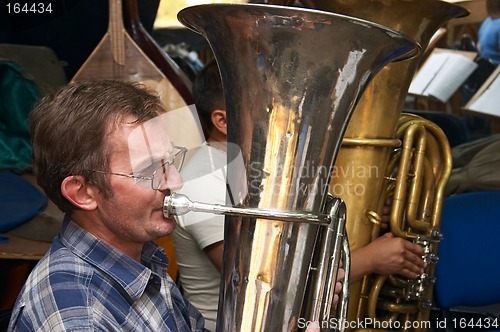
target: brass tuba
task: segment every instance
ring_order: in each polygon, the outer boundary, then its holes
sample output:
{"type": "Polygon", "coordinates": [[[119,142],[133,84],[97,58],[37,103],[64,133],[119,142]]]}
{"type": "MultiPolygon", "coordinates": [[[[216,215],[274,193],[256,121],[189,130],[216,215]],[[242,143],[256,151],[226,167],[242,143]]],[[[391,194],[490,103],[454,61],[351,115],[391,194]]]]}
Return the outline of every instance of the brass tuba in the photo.
{"type": "MultiPolygon", "coordinates": [[[[396,187],[401,188],[393,202],[393,231],[398,235],[413,241],[419,241],[429,253],[427,260],[434,261],[433,255],[436,251],[441,210],[443,183],[446,184],[449,174],[449,149],[446,139],[431,123],[423,125],[424,119],[419,120],[423,131],[428,131],[432,134],[424,134],[419,130],[419,138],[434,141],[420,152],[427,159],[431,155],[434,169],[426,167],[424,176],[417,176],[415,168],[405,168],[406,174],[401,173],[394,184],[391,172],[398,169],[400,160],[391,157],[395,153],[401,155],[402,144],[408,148],[404,158],[405,167],[411,164],[411,160],[416,157],[416,147],[410,147],[414,138],[405,137],[404,130],[409,122],[400,120],[410,82],[421,60],[422,54],[408,61],[391,63],[382,70],[368,86],[356,107],[347,129],[335,166],[329,191],[346,202],[348,219],[347,230],[351,251],[365,246],[378,236],[382,208],[389,191],[396,187]],[[405,181],[411,181],[414,188],[422,186],[423,190],[407,199],[405,181]],[[407,222],[408,218],[422,221],[418,229],[407,222]],[[418,184],[423,179],[430,182],[425,185],[418,184]]],[[[452,18],[465,16],[469,13],[464,8],[441,1],[429,0],[308,0],[309,5],[315,8],[357,17],[382,24],[409,36],[419,43],[425,49],[435,32],[452,18]]],[[[428,302],[432,295],[433,263],[417,281],[419,286],[392,277],[388,279],[381,276],[365,279],[350,285],[349,320],[368,318],[374,319],[402,319],[406,321],[427,321],[429,313],[428,302]],[[376,296],[390,288],[392,301],[382,301],[376,296]],[[381,289],[385,281],[398,285],[381,289]],[[382,317],[376,314],[382,305],[384,309],[382,317]],[[414,295],[419,288],[418,297],[414,295]]]]}
{"type": "Polygon", "coordinates": [[[431,328],[429,319],[432,301],[435,265],[438,261],[437,247],[442,237],[439,231],[445,189],[452,167],[451,151],[445,134],[436,124],[411,114],[401,114],[395,137],[402,141],[402,146],[394,151],[386,171],[386,177],[389,181],[386,194],[393,196],[390,220],[391,230],[395,235],[421,245],[426,255],[424,259],[428,265],[424,273],[415,280],[410,280],[395,276],[375,276],[370,280],[365,277],[359,308],[365,309],[364,314],[380,326],[395,326],[401,329],[416,331],[423,331],[431,328]]]}
{"type": "MultiPolygon", "coordinates": [[[[177,14],[181,23],[201,34],[208,40],[220,68],[225,95],[228,118],[228,162],[241,154],[244,162],[243,176],[229,166],[226,178],[244,180],[247,190],[236,206],[223,207],[191,202],[184,198],[166,197],[164,213],[183,213],[188,210],[209,211],[226,214],[224,259],[217,326],[217,331],[292,331],[306,326],[308,320],[317,320],[323,325],[330,316],[331,299],[340,257],[348,264],[348,247],[342,237],[346,206],[338,199],[327,200],[327,192],[332,168],[354,105],[365,86],[389,61],[404,59],[417,53],[419,49],[416,43],[399,33],[374,23],[341,15],[312,10],[265,5],[216,5],[191,6],[177,14]]],[[[342,301],[338,307],[345,312],[346,302],[342,301]]]]}

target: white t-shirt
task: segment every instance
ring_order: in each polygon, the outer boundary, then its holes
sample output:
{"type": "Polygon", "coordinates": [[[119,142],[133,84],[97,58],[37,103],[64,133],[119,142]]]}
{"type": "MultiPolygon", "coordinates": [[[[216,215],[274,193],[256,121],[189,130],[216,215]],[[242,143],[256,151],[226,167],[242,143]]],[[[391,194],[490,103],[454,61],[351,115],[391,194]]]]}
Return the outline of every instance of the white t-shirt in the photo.
{"type": "MultiPolygon", "coordinates": [[[[212,244],[223,241],[224,237],[224,216],[198,212],[190,212],[181,216],[177,216],[178,225],[173,233],[173,237],[179,271],[179,276],[185,297],[202,313],[206,321],[206,328],[214,331],[216,322],[220,281],[220,274],[203,250],[203,249],[212,244]]],[[[226,205],[226,152],[204,144],[193,154],[181,172],[184,183],[183,188],[177,192],[184,194],[193,201],[226,205]]]]}

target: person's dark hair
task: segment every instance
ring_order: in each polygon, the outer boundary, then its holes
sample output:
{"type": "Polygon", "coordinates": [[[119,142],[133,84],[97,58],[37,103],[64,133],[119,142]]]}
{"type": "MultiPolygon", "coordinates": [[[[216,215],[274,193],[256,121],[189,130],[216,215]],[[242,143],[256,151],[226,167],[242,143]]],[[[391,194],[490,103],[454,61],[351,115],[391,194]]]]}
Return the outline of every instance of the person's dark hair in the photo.
{"type": "Polygon", "coordinates": [[[216,62],[213,60],[208,62],[198,75],[193,84],[193,94],[196,108],[208,134],[212,130],[213,126],[211,119],[211,115],[213,111],[218,109],[225,110],[225,103],[222,84],[218,67],[216,62]]]}
{"type": "Polygon", "coordinates": [[[487,0],[487,10],[488,16],[489,16],[494,19],[499,18],[500,18],[500,0],[487,0]]]}
{"type": "Polygon", "coordinates": [[[110,185],[106,175],[90,171],[95,170],[108,171],[110,152],[106,143],[106,138],[121,122],[125,116],[131,115],[137,118],[136,123],[142,123],[164,112],[163,106],[158,98],[150,93],[140,84],[127,82],[103,80],[99,81],[69,84],[54,94],[43,98],[29,115],[29,127],[33,145],[33,162],[34,172],[38,182],[49,198],[63,211],[70,214],[76,208],[62,196],[61,185],[64,178],[73,175],[82,175],[88,183],[96,186],[105,197],[111,197],[112,193],[110,185]]]}

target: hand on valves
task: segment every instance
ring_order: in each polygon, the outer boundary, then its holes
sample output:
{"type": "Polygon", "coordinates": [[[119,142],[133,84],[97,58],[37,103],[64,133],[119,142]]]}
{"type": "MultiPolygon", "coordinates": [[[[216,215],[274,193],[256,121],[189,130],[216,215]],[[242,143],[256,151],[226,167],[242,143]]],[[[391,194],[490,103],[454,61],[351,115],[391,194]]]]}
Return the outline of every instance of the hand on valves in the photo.
{"type": "MultiPolygon", "coordinates": [[[[397,274],[410,279],[415,279],[424,272],[426,265],[423,259],[424,251],[422,247],[405,239],[394,236],[391,232],[387,232],[364,247],[351,251],[351,267],[350,282],[357,281],[367,274],[374,273],[384,275],[388,275],[397,274]]],[[[389,218],[391,199],[389,198],[386,202],[383,213],[381,227],[381,231],[389,230],[389,218]]]]}

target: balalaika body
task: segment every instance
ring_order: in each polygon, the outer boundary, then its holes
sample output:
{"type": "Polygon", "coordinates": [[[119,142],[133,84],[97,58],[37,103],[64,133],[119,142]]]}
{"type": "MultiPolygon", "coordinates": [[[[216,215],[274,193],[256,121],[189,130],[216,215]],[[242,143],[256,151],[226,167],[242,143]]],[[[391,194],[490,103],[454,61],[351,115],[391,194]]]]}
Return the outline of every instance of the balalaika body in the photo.
{"type": "MultiPolygon", "coordinates": [[[[327,192],[332,168],[354,105],[367,83],[390,61],[414,55],[418,50],[417,44],[401,34],[371,22],[319,11],[274,6],[248,5],[210,5],[187,8],[179,13],[179,21],[201,34],[208,40],[220,68],[226,101],[228,124],[228,162],[242,155],[244,169],[228,169],[228,183],[236,179],[244,183],[245,192],[231,192],[241,210],[274,211],[278,213],[322,215],[327,202],[327,192]]],[[[342,245],[329,243],[342,232],[330,227],[327,232],[316,223],[291,222],[258,216],[238,215],[237,211],[226,216],[224,260],[217,326],[217,331],[288,331],[305,326],[309,319],[325,321],[332,313],[317,307],[331,301],[336,271],[329,275],[325,271],[325,260],[332,260],[332,253],[314,249],[320,243],[336,248],[342,245]]],[[[332,219],[341,219],[343,204],[337,200],[332,219]]],[[[334,264],[327,263],[326,270],[336,270],[339,258],[333,257],[334,264]]]]}

